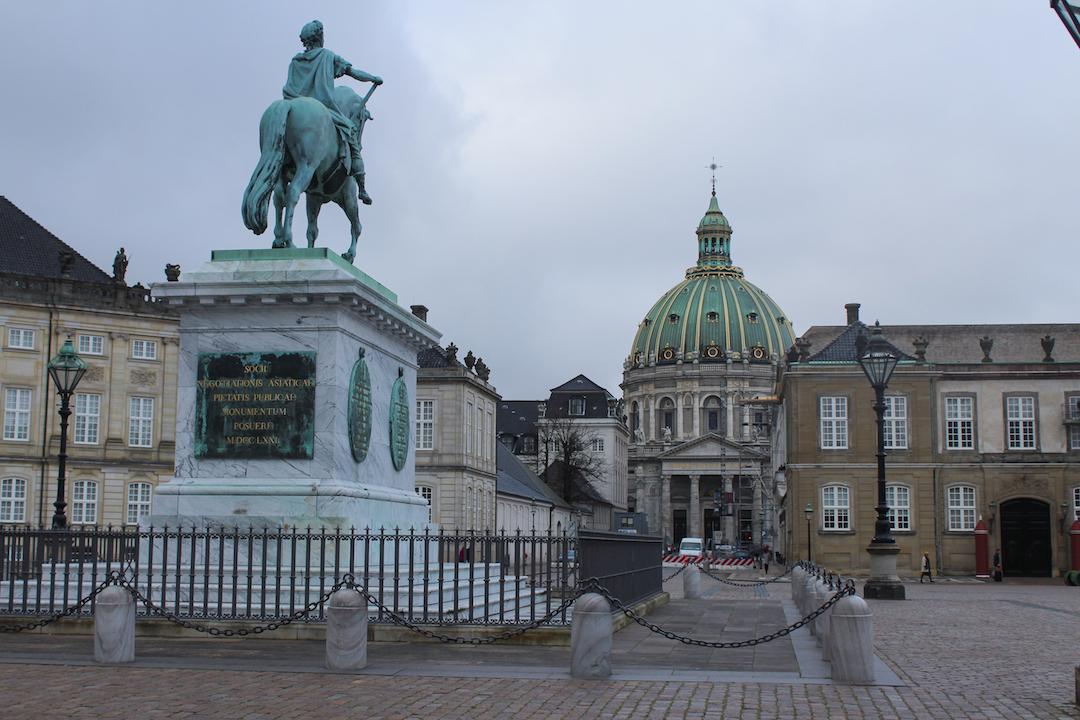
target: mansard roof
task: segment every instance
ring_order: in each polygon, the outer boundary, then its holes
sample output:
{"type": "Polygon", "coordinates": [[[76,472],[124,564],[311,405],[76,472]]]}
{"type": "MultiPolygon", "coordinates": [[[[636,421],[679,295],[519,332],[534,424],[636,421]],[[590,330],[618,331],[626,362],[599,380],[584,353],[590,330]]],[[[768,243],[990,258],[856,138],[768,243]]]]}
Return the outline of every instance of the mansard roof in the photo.
{"type": "Polygon", "coordinates": [[[1,269],[5,272],[42,278],[59,279],[63,278],[94,283],[112,283],[111,277],[41,225],[4,196],[0,196],[0,256],[3,260],[1,269]],[[61,272],[60,257],[62,253],[70,253],[72,260],[66,275],[61,272]]]}

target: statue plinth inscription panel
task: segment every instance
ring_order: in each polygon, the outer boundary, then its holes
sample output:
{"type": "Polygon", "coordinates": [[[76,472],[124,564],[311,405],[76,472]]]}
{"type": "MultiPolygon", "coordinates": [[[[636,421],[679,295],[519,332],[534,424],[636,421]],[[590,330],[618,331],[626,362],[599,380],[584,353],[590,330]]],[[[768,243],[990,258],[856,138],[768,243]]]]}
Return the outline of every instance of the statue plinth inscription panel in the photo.
{"type": "Polygon", "coordinates": [[[314,433],[316,352],[248,352],[244,353],[202,353],[198,354],[195,419],[195,456],[207,459],[309,459],[313,457],[314,433]]]}

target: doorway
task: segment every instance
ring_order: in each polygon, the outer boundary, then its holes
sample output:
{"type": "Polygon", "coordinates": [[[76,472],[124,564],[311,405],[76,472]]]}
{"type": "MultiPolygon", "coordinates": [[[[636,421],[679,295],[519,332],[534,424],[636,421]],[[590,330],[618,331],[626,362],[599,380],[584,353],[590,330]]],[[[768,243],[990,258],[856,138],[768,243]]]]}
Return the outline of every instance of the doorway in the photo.
{"type": "Polygon", "coordinates": [[[1005,501],[1001,505],[1001,526],[1002,562],[1005,576],[1026,576],[1049,577],[1052,573],[1051,532],[1050,506],[1047,502],[1026,498],[1005,501]]]}
{"type": "Polygon", "coordinates": [[[687,511],[684,509],[675,509],[673,512],[673,541],[675,546],[679,545],[682,539],[686,536],[687,528],[687,511]]]}

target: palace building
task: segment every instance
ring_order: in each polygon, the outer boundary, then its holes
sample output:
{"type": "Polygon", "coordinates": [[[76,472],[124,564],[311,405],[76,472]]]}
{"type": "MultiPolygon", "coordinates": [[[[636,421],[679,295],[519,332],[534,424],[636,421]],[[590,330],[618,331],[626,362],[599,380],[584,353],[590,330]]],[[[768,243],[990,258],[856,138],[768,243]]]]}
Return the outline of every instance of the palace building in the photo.
{"type": "Polygon", "coordinates": [[[646,513],[650,532],[662,533],[668,543],[677,543],[686,535],[730,544],[771,545],[774,533],[774,485],[770,469],[770,434],[778,363],[796,338],[790,320],[774,300],[744,277],[743,270],[731,262],[732,227],[719,207],[714,187],[707,211],[696,228],[697,261],[677,284],[653,304],[638,326],[624,368],[622,386],[630,433],[628,460],[632,510],[646,513]]]}

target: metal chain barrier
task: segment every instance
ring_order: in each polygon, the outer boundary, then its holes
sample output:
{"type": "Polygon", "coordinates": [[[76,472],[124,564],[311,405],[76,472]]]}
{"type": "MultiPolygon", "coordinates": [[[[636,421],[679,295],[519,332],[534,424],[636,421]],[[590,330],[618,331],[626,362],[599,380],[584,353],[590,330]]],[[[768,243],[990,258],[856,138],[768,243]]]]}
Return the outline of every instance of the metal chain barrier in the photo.
{"type": "Polygon", "coordinates": [[[705,641],[680,635],[666,630],[656,624],[651,623],[611,595],[611,593],[597,583],[593,583],[597,592],[603,595],[614,605],[629,618],[652,632],[688,645],[721,649],[731,649],[755,646],[786,636],[817,618],[846,596],[856,594],[854,582],[849,580],[845,586],[819,608],[798,621],[773,633],[761,637],[743,641],[721,642],[705,641]]]}
{"type": "Polygon", "coordinates": [[[679,575],[686,570],[689,564],[685,564],[680,567],[671,575],[663,579],[663,583],[673,579],[679,575]]]}
{"type": "Polygon", "coordinates": [[[711,571],[702,568],[703,573],[718,582],[736,587],[745,588],[758,587],[770,584],[779,581],[791,573],[794,568],[792,567],[780,575],[763,581],[739,580],[733,580],[729,578],[723,578],[713,575],[711,571]]]}
{"type": "Polygon", "coordinates": [[[64,618],[78,614],[82,609],[108,587],[115,584],[120,585],[124,583],[121,573],[113,570],[106,579],[86,596],[73,605],[64,610],[31,623],[15,625],[0,626],[0,633],[16,633],[40,628],[64,618]]]}

